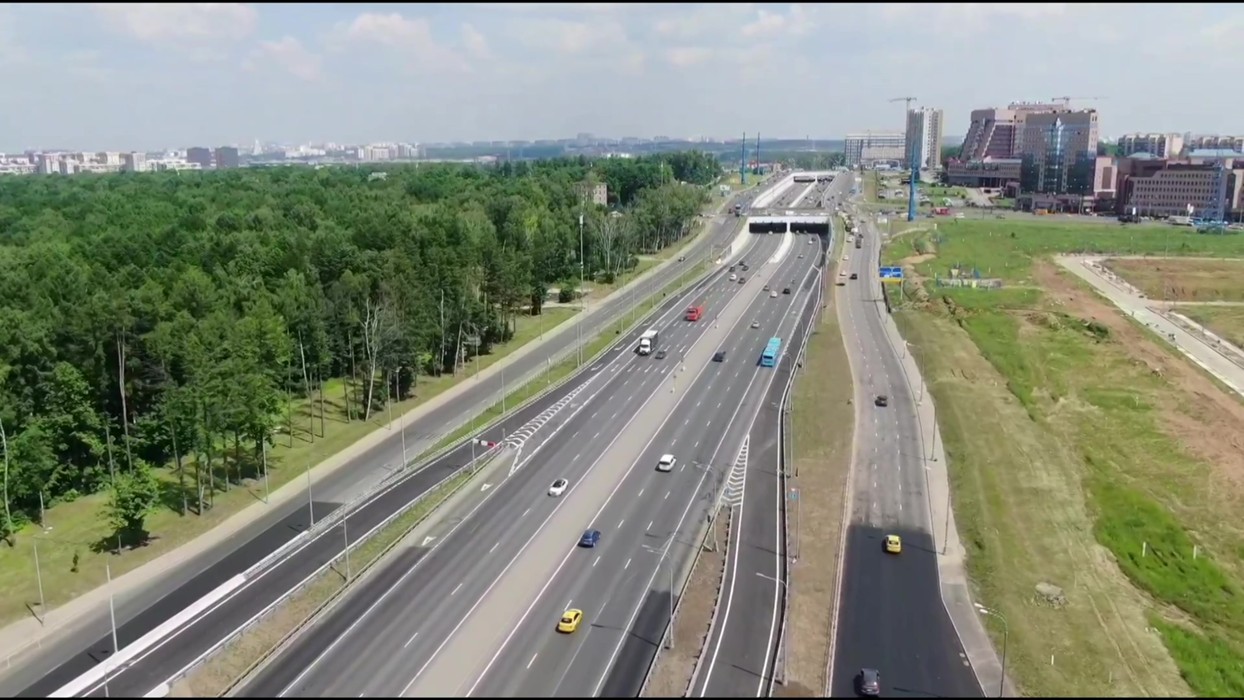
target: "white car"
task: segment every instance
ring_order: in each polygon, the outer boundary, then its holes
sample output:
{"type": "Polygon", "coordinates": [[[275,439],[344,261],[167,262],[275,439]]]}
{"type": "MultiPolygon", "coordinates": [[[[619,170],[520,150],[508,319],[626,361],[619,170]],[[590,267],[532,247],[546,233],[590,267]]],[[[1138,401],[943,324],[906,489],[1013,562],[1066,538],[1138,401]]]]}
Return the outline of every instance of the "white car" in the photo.
{"type": "Polygon", "coordinates": [[[568,486],[568,479],[560,478],[553,482],[548,491],[549,496],[557,497],[563,495],[568,486]]]}
{"type": "Polygon", "coordinates": [[[846,270],[840,270],[839,273],[839,277],[845,277],[847,273],[846,270]]]}
{"type": "Polygon", "coordinates": [[[671,454],[665,454],[660,457],[656,469],[660,472],[671,472],[676,462],[676,458],[671,454]]]}
{"type": "Polygon", "coordinates": [[[737,279],[737,275],[733,273],[729,275],[729,281],[734,281],[737,279]]]}
{"type": "Polygon", "coordinates": [[[842,258],[843,261],[847,261],[849,260],[849,256],[845,254],[844,254],[842,258]]]}
{"type": "Polygon", "coordinates": [[[758,321],[753,321],[751,324],[751,328],[753,329],[757,329],[761,326],[760,325],[758,321]]]}
{"type": "Polygon", "coordinates": [[[777,291],[773,291],[771,292],[770,293],[770,298],[776,298],[779,296],[778,295],[777,291]]]}

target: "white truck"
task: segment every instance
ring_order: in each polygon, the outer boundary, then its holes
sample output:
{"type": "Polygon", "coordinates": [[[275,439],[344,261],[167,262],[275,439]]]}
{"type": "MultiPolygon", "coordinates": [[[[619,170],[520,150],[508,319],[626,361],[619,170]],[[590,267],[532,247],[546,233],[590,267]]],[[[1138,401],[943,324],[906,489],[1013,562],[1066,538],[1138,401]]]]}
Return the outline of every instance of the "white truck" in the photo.
{"type": "Polygon", "coordinates": [[[641,355],[649,355],[655,350],[658,340],[658,333],[656,329],[649,329],[640,336],[638,345],[636,352],[641,355]]]}

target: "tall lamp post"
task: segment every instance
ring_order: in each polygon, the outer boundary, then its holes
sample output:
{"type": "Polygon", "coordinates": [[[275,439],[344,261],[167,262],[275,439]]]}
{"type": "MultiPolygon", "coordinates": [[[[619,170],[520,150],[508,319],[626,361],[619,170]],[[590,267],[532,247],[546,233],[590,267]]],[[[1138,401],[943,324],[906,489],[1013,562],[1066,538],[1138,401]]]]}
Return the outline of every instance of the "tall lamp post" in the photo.
{"type": "Polygon", "coordinates": [[[645,550],[660,555],[659,565],[668,561],[669,577],[669,620],[665,643],[667,650],[673,648],[675,603],[674,602],[674,573],[673,558],[668,555],[677,532],[671,532],[661,549],[646,545],[641,545],[645,550]]]}
{"type": "Polygon", "coordinates": [[[1004,688],[1008,640],[1009,636],[1009,626],[1004,616],[1000,612],[975,602],[975,607],[980,614],[992,616],[998,619],[1002,622],[1004,629],[1004,635],[1001,662],[1001,672],[997,697],[1001,698],[1004,694],[1004,688]]]}
{"type": "Polygon", "coordinates": [[[585,273],[584,248],[584,215],[581,211],[579,215],[579,235],[580,241],[579,262],[580,272],[579,305],[579,316],[577,324],[577,334],[578,338],[577,347],[577,365],[581,365],[583,361],[582,330],[582,321],[584,313],[584,295],[585,273]]]}
{"type": "MultiPolygon", "coordinates": [[[[780,652],[778,662],[779,666],[779,670],[775,679],[779,684],[785,685],[787,659],[786,630],[786,625],[783,624],[781,636],[778,643],[780,652]]],[[[755,572],[758,577],[771,581],[782,586],[784,594],[784,600],[789,600],[789,588],[786,582],[776,577],[760,572],[755,572]]]]}

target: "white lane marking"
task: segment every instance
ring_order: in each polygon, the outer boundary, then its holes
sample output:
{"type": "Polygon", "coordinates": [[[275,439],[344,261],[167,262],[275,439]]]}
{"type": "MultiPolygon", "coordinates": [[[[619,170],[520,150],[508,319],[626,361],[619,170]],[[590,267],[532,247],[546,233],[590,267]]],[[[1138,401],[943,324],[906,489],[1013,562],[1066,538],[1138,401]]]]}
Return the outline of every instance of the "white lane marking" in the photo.
{"type": "Polygon", "coordinates": [[[496,550],[500,543],[500,541],[497,541],[492,547],[489,551],[490,554],[494,552],[496,550]]]}
{"type": "Polygon", "coordinates": [[[538,652],[532,656],[526,667],[529,670],[538,656],[538,652]]]}
{"type": "Polygon", "coordinates": [[[632,560],[633,559],[628,558],[628,559],[624,565],[624,570],[628,568],[632,560]]]}
{"type": "Polygon", "coordinates": [[[637,495],[637,498],[641,496],[642,496],[643,493],[645,489],[643,489],[641,488],[637,495]]]}
{"type": "Polygon", "coordinates": [[[665,500],[669,498],[671,492],[669,491],[667,491],[663,500],[665,500]]]}
{"type": "Polygon", "coordinates": [[[592,567],[595,567],[599,562],[601,558],[599,554],[593,562],[592,567]]]}
{"type": "Polygon", "coordinates": [[[406,642],[403,646],[403,648],[406,648],[419,636],[420,632],[415,632],[406,642]]]}
{"type": "Polygon", "coordinates": [[[461,581],[453,590],[450,595],[452,596],[454,595],[462,588],[463,584],[461,581]]]}
{"type": "Polygon", "coordinates": [[[646,529],[646,532],[650,532],[652,531],[652,527],[655,521],[653,519],[648,525],[646,529]]]}
{"type": "Polygon", "coordinates": [[[531,509],[530,507],[526,509],[520,517],[524,517],[530,513],[531,509]]]}
{"type": "Polygon", "coordinates": [[[625,521],[625,519],[623,519],[619,521],[617,528],[618,529],[620,530],[622,526],[625,521]]]}

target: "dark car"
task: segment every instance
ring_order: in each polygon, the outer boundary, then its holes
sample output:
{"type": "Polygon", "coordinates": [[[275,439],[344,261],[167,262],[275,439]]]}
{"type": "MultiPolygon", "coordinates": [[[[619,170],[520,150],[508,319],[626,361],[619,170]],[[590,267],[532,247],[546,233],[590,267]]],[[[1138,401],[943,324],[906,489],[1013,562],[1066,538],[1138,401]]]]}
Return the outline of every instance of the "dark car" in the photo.
{"type": "Polygon", "coordinates": [[[855,680],[856,690],[859,695],[877,697],[880,695],[880,677],[878,669],[864,668],[857,673],[855,680]]]}
{"type": "Polygon", "coordinates": [[[599,543],[601,536],[600,530],[587,530],[582,535],[579,542],[579,546],[587,548],[593,548],[599,543]]]}
{"type": "Polygon", "coordinates": [[[714,354],[712,358],[713,362],[723,362],[726,357],[726,351],[719,351],[714,354]]]}
{"type": "Polygon", "coordinates": [[[739,276],[738,281],[739,284],[744,284],[746,281],[746,277],[744,276],[739,276]]]}
{"type": "Polygon", "coordinates": [[[875,397],[874,404],[879,407],[884,407],[888,406],[888,397],[885,395],[879,395],[875,397]]]}
{"type": "Polygon", "coordinates": [[[791,294],[791,288],[789,287],[784,287],[782,291],[782,294],[787,295],[791,294]]]}
{"type": "Polygon", "coordinates": [[[655,359],[660,360],[666,358],[666,350],[663,348],[656,350],[655,356],[654,354],[655,359]]]}
{"type": "Polygon", "coordinates": [[[858,274],[856,273],[851,273],[849,277],[850,280],[857,280],[858,278],[858,274]]]}

